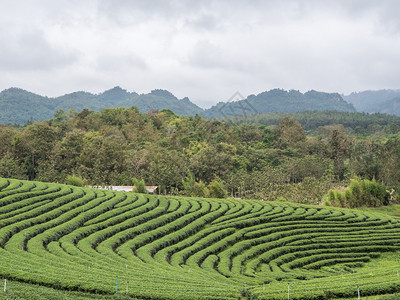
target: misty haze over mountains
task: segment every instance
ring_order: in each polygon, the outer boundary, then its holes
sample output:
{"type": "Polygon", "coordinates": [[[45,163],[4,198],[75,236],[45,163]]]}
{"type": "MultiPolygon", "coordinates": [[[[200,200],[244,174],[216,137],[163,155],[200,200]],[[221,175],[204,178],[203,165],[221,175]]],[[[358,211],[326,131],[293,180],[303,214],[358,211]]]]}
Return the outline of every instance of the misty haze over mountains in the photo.
{"type": "Polygon", "coordinates": [[[28,121],[39,121],[52,118],[56,111],[73,109],[79,112],[86,108],[98,111],[106,108],[135,106],[142,112],[153,110],[169,109],[179,115],[193,115],[197,114],[206,118],[215,118],[247,114],[278,112],[290,112],[314,110],[322,111],[329,110],[352,112],[383,113],[400,115],[400,90],[363,91],[345,96],[337,93],[326,93],[312,90],[304,93],[294,90],[287,91],[280,89],[274,89],[255,95],[249,95],[244,100],[240,97],[229,102],[220,102],[208,109],[204,109],[190,101],[187,97],[179,99],[167,90],[156,89],[146,94],[139,94],[135,92],[130,92],[120,87],[115,87],[100,94],[94,94],[80,91],[53,98],[43,96],[18,88],[6,89],[0,93],[0,123],[9,123],[24,124],[28,121]]]}
{"type": "Polygon", "coordinates": [[[343,96],[344,100],[354,105],[357,111],[361,112],[374,113],[383,113],[396,115],[400,115],[400,90],[395,90],[385,89],[387,90],[369,91],[357,92],[351,94],[347,96],[343,96]]]}

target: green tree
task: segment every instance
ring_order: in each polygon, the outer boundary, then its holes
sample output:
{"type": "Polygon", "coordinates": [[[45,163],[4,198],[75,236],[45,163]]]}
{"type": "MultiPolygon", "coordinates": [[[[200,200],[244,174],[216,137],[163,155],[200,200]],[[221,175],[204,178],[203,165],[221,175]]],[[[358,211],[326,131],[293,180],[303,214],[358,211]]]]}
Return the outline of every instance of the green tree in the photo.
{"type": "Polygon", "coordinates": [[[209,197],[210,192],[209,191],[207,187],[204,182],[200,180],[199,182],[195,182],[193,187],[192,196],[195,197],[209,197]]]}
{"type": "Polygon", "coordinates": [[[346,170],[345,163],[344,163],[349,154],[349,150],[351,142],[346,131],[343,126],[337,126],[329,133],[328,143],[329,147],[330,157],[334,162],[334,173],[338,176],[340,180],[344,180],[346,170]]]}
{"type": "Polygon", "coordinates": [[[224,183],[221,179],[217,177],[218,178],[213,179],[208,186],[209,192],[209,196],[212,198],[224,198],[227,196],[227,192],[225,188],[224,183]]]}
{"type": "Polygon", "coordinates": [[[299,143],[305,141],[306,137],[305,132],[303,128],[299,122],[287,116],[287,117],[283,118],[279,124],[279,134],[277,142],[278,147],[285,148],[291,146],[295,146],[299,143]]]}
{"type": "Polygon", "coordinates": [[[183,191],[186,196],[193,196],[193,194],[194,186],[196,182],[193,174],[189,174],[188,176],[183,179],[182,180],[183,191]]]}

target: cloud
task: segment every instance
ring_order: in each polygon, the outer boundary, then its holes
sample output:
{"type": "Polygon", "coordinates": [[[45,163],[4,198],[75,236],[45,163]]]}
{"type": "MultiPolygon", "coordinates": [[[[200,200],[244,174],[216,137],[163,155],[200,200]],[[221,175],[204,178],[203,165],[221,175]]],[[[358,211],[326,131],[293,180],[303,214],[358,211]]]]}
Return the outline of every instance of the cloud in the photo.
{"type": "Polygon", "coordinates": [[[130,69],[134,69],[141,70],[148,68],[148,67],[144,59],[141,58],[132,53],[127,55],[122,56],[110,54],[103,55],[97,58],[97,66],[96,66],[99,70],[106,71],[111,71],[117,73],[121,72],[125,72],[130,69]]]}
{"type": "Polygon", "coordinates": [[[303,91],[311,89],[345,93],[365,89],[398,88],[400,40],[399,2],[395,0],[341,0],[331,1],[309,0],[264,0],[242,1],[238,0],[172,1],[153,0],[147,1],[130,0],[50,1],[15,1],[0,1],[0,89],[18,86],[48,95],[56,95],[77,90],[100,92],[116,85],[143,93],[156,88],[168,89],[180,98],[187,96],[200,105],[209,106],[219,101],[228,99],[236,91],[246,94],[257,93],[273,88],[297,89],[303,91]]]}
{"type": "Polygon", "coordinates": [[[10,34],[3,29],[0,33],[1,38],[0,41],[1,56],[0,54],[0,69],[9,71],[22,70],[50,70],[72,64],[76,62],[79,56],[78,51],[71,51],[67,49],[60,49],[52,45],[46,38],[43,31],[35,29],[27,29],[20,32],[14,32],[14,34],[10,34]]]}

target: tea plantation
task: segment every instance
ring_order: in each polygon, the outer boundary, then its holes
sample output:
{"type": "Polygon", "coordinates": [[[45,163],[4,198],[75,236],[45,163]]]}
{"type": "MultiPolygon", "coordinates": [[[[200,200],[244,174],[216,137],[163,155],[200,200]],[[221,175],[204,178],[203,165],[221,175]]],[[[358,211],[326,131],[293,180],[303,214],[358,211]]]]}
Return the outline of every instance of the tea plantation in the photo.
{"type": "MultiPolygon", "coordinates": [[[[101,298],[148,299],[289,299],[313,299],[357,297],[357,286],[362,296],[400,292],[400,278],[397,270],[400,269],[400,219],[336,208],[298,205],[293,203],[170,197],[80,188],[58,184],[24,181],[0,178],[0,279],[20,284],[37,284],[39,289],[51,289],[89,295],[102,294],[101,298]]],[[[8,293],[0,289],[0,298],[8,293]]]]}

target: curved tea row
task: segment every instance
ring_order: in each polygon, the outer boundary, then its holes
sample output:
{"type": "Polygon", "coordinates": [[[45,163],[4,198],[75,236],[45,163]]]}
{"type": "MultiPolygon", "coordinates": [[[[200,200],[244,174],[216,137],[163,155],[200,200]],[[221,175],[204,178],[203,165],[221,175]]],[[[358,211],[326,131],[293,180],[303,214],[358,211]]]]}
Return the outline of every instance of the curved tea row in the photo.
{"type": "Polygon", "coordinates": [[[297,205],[292,203],[166,197],[80,188],[56,184],[0,179],[0,273],[2,277],[63,289],[112,294],[119,288],[118,292],[144,299],[236,299],[241,296],[252,295],[261,299],[287,298],[287,284],[291,283],[291,299],[320,298],[326,296],[355,297],[355,286],[359,285],[364,294],[376,294],[400,290],[399,279],[394,273],[397,266],[378,269],[372,274],[364,272],[362,266],[385,252],[400,250],[400,223],[396,219],[339,209],[297,205]]]}

